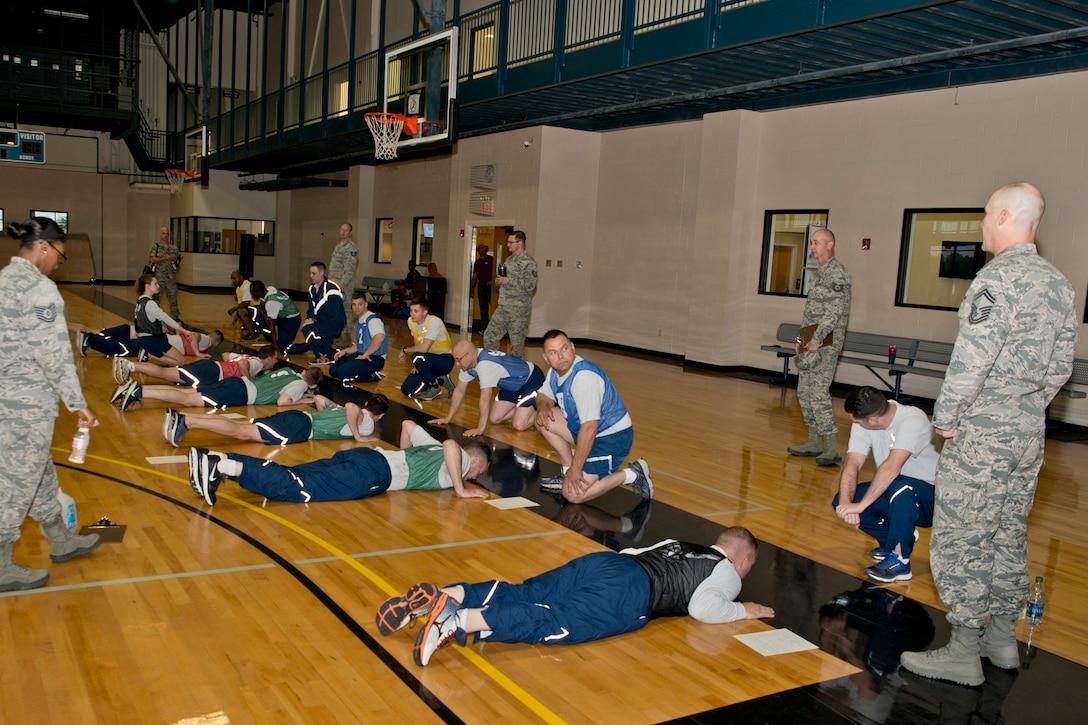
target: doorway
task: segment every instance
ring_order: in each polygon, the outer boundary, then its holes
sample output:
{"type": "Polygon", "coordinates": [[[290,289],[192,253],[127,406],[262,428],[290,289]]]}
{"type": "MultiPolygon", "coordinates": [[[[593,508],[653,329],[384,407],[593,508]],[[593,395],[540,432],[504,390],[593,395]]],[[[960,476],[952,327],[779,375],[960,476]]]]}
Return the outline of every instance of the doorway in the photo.
{"type": "MultiPolygon", "coordinates": [[[[497,276],[499,267],[503,264],[507,254],[506,239],[514,229],[513,222],[485,226],[475,225],[468,221],[467,226],[472,232],[468,237],[469,273],[466,280],[466,296],[472,298],[465,307],[466,313],[462,329],[467,330],[474,330],[480,327],[482,318],[480,312],[478,293],[469,293],[473,269],[476,259],[476,246],[481,245],[486,246],[493,261],[493,276],[497,276]]],[[[488,313],[488,320],[492,316],[498,304],[499,288],[493,283],[488,313]]]]}

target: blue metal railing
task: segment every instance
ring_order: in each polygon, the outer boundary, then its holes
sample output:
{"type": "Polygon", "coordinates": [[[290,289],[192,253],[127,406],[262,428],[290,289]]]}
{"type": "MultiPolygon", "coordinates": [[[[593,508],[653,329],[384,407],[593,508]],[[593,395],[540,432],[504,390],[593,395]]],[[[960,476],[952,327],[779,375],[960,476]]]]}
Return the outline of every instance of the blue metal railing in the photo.
{"type": "MultiPolygon", "coordinates": [[[[761,4],[770,0],[517,0],[502,0],[449,20],[446,25],[460,28],[457,73],[459,82],[478,80],[497,83],[491,95],[502,95],[507,71],[542,62],[553,64],[552,83],[564,80],[567,61],[582,51],[618,45],[619,53],[607,56],[610,67],[599,67],[599,71],[621,69],[635,61],[631,54],[635,36],[688,24],[716,25],[727,12],[761,4]]],[[[211,153],[238,151],[241,155],[266,149],[266,141],[288,131],[298,131],[300,117],[304,127],[346,117],[353,126],[362,128],[361,120],[353,117],[380,107],[378,92],[383,54],[376,51],[354,58],[354,89],[348,89],[349,63],[329,69],[326,76],[321,73],[249,101],[249,128],[245,128],[245,105],[234,108],[234,133],[212,139],[211,153]],[[262,103],[266,109],[265,124],[260,123],[262,103]],[[303,112],[299,113],[299,97],[305,98],[303,112]]],[[[685,46],[683,55],[713,46],[713,27],[700,47],[685,46]]],[[[413,40],[407,37],[386,46],[391,49],[413,40]]]]}

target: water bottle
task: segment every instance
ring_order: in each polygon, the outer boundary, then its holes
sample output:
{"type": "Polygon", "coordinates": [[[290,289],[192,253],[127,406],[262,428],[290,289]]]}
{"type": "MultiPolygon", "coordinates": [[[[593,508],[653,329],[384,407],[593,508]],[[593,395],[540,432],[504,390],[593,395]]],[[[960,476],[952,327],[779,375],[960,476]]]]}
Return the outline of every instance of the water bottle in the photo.
{"type": "Polygon", "coordinates": [[[1030,588],[1025,608],[1025,621],[1031,626],[1036,626],[1042,623],[1043,614],[1046,596],[1044,585],[1044,580],[1042,576],[1037,576],[1030,588]]]}
{"type": "Polygon", "coordinates": [[[507,269],[505,265],[501,265],[499,268],[498,272],[498,276],[502,277],[506,277],[507,275],[507,269]]]}
{"type": "Polygon", "coordinates": [[[90,438],[89,428],[85,427],[79,427],[72,440],[71,453],[68,459],[69,462],[80,464],[85,462],[86,453],[89,446],[90,438]]]}
{"type": "Polygon", "coordinates": [[[71,531],[76,531],[77,527],[77,517],[75,500],[58,487],[58,499],[61,505],[63,519],[67,528],[71,531]]]}

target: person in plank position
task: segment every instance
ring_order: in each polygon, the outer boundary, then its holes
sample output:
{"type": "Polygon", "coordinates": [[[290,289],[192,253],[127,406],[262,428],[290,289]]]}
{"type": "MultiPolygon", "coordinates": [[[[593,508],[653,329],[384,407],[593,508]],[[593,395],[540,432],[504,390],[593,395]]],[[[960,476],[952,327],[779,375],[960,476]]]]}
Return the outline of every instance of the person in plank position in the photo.
{"type": "Polygon", "coordinates": [[[756,562],[758,544],[748,529],[737,526],[724,529],[711,547],[669,539],[647,548],[591,553],[516,585],[494,580],[474,584],[458,583],[440,589],[427,582],[417,583],[402,596],[389,599],[380,606],[376,617],[379,631],[387,635],[406,626],[415,617],[427,617],[414,646],[415,663],[424,667],[436,650],[456,641],[464,646],[468,634],[475,633],[476,641],[556,645],[587,642],[641,629],[653,618],[687,615],[706,623],[729,623],[737,620],[774,617],[774,610],[758,603],[734,601],[741,590],[741,581],[756,562]]]}

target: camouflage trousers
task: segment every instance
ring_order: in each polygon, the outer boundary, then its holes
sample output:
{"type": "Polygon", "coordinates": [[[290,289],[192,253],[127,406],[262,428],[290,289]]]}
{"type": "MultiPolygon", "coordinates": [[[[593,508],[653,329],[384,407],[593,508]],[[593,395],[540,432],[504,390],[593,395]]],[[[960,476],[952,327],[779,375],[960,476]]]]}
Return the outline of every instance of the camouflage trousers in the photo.
{"type": "Polygon", "coordinates": [[[969,428],[961,426],[956,436],[946,441],[938,465],[935,486],[936,498],[931,543],[931,566],[940,598],[950,609],[947,620],[954,625],[980,629],[989,614],[1016,614],[1028,590],[1026,520],[1032,507],[1038,472],[1043,461],[1044,433],[1042,427],[1031,432],[969,428]]]}
{"type": "Polygon", "coordinates": [[[159,281],[160,293],[154,296],[156,303],[161,305],[160,301],[163,293],[167,296],[169,303],[171,317],[176,320],[180,320],[180,313],[178,305],[178,291],[176,279],[173,273],[169,274],[156,272],[156,277],[159,281]]]}
{"type": "Polygon", "coordinates": [[[524,344],[531,312],[531,306],[513,306],[500,304],[496,309],[483,335],[483,346],[490,350],[499,351],[501,342],[504,335],[509,335],[510,344],[508,354],[524,359],[524,344]]]}
{"type": "Polygon", "coordinates": [[[798,371],[798,380],[797,395],[805,423],[810,434],[817,434],[823,436],[832,436],[838,433],[829,390],[833,380],[837,363],[838,351],[830,347],[820,349],[823,361],[816,369],[798,371]]]}
{"type": "Polygon", "coordinates": [[[28,419],[0,418],[0,454],[4,462],[0,469],[0,542],[9,543],[19,539],[21,526],[28,514],[39,522],[52,520],[62,513],[57,496],[58,482],[50,448],[53,441],[54,418],[28,419]]]}

